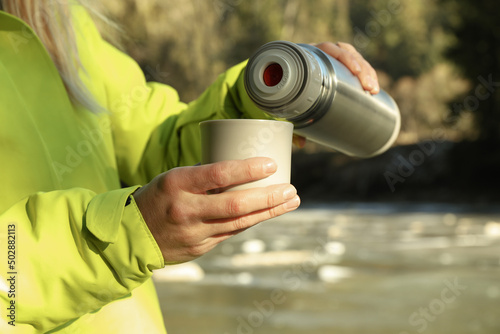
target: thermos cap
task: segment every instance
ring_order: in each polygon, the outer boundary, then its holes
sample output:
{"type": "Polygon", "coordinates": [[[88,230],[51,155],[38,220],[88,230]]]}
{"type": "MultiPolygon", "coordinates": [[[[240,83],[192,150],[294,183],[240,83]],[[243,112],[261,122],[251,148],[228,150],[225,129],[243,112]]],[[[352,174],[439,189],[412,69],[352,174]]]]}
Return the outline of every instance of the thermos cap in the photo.
{"type": "Polygon", "coordinates": [[[294,118],[309,110],[316,102],[321,94],[323,82],[321,69],[316,59],[296,44],[284,41],[276,41],[263,45],[250,60],[247,66],[248,73],[245,77],[245,83],[247,91],[254,102],[262,109],[276,117],[285,118],[294,118]]]}

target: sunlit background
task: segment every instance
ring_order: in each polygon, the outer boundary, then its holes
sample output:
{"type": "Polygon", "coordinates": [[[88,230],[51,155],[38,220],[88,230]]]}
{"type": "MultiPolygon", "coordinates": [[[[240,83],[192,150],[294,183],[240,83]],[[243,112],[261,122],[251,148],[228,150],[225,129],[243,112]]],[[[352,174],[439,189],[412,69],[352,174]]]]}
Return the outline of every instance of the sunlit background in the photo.
{"type": "Polygon", "coordinates": [[[261,45],[271,40],[287,40],[295,42],[345,41],[354,45],[376,68],[381,86],[396,99],[402,113],[402,129],[394,148],[376,158],[365,160],[353,159],[311,143],[293,153],[293,180],[305,204],[298,211],[267,222],[229,240],[198,260],[184,265],[169,267],[154,274],[168,333],[288,333],[406,333],[500,333],[500,176],[500,93],[500,3],[489,0],[307,0],[110,0],[105,3],[111,18],[121,25],[123,32],[109,31],[126,51],[139,62],[148,80],[164,82],[175,87],[184,101],[194,100],[225,69],[246,59],[261,45]]]}

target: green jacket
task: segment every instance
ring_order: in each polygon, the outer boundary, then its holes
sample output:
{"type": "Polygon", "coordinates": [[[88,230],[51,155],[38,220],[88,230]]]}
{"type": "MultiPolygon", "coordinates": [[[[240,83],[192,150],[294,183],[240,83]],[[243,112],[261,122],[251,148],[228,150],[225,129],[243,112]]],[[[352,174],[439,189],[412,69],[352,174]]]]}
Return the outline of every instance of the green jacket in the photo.
{"type": "Polygon", "coordinates": [[[30,28],[20,20],[0,10],[0,237],[0,333],[166,333],[151,276],[153,270],[164,267],[164,260],[131,195],[134,190],[158,174],[174,167],[195,164],[200,161],[198,124],[201,120],[217,118],[262,118],[264,114],[254,107],[244,91],[242,76],[244,64],[236,66],[220,76],[212,86],[197,100],[187,105],[179,101],[178,94],[171,87],[157,83],[146,83],[143,73],[132,59],[103,40],[91,19],[82,7],[74,6],[73,13],[78,34],[78,45],[86,72],[80,75],[98,101],[110,112],[97,114],[71,104],[61,79],[46,50],[30,28]],[[131,186],[122,189],[121,182],[131,186]]]}

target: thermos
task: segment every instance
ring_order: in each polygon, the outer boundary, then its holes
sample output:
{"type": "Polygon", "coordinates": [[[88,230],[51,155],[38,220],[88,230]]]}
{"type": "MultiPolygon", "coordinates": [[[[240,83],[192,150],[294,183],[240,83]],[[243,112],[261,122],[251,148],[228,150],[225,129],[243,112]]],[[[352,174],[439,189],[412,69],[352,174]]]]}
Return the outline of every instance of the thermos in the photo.
{"type": "Polygon", "coordinates": [[[311,140],[351,156],[362,157],[371,157],[386,151],[396,139],[400,128],[400,112],[395,102],[384,90],[374,95],[364,90],[358,79],[341,63],[314,46],[283,41],[276,41],[265,44],[249,59],[245,74],[245,88],[252,101],[261,109],[274,118],[286,120],[294,124],[294,132],[311,140]]]}

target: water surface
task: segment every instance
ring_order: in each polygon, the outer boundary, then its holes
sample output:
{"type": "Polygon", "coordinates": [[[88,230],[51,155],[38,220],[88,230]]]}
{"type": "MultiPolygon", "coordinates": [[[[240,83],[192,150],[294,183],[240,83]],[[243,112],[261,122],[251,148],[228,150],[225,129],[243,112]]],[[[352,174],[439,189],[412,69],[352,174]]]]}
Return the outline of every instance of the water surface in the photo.
{"type": "Polygon", "coordinates": [[[261,224],[225,242],[201,258],[184,266],[173,266],[155,274],[156,284],[168,332],[201,334],[266,333],[272,334],[379,333],[409,334],[418,333],[436,334],[449,333],[500,333],[500,208],[445,205],[340,204],[335,206],[325,205],[304,208],[261,224]]]}

